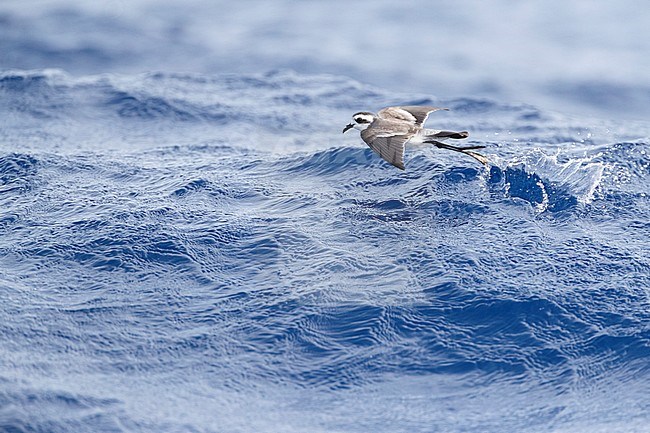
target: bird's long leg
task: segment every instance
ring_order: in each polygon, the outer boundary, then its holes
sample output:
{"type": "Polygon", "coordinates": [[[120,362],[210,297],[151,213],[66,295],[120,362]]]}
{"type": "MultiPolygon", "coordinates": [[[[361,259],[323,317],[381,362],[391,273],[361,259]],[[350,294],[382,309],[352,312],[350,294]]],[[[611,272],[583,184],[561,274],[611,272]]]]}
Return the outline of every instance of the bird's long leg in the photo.
{"type": "Polygon", "coordinates": [[[479,145],[464,147],[462,147],[450,145],[436,140],[428,140],[424,143],[429,143],[434,145],[439,148],[461,152],[464,150],[472,150],[485,148],[487,146],[479,145]]]}
{"type": "Polygon", "coordinates": [[[477,149],[485,148],[485,146],[480,145],[464,147],[458,147],[434,140],[428,140],[424,143],[429,143],[439,148],[458,152],[463,153],[476,159],[482,164],[487,165],[489,160],[484,156],[478,153],[471,151],[477,149]]]}

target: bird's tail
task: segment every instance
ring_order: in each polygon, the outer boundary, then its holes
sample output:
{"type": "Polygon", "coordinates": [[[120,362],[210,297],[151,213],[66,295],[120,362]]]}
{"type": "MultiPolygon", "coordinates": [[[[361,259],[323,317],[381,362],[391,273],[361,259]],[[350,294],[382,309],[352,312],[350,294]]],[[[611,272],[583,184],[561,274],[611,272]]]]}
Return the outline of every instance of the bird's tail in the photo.
{"type": "Polygon", "coordinates": [[[453,131],[449,131],[441,130],[429,135],[429,137],[433,138],[442,139],[452,138],[453,139],[464,139],[469,137],[469,133],[466,131],[457,132],[453,131]]]}
{"type": "Polygon", "coordinates": [[[477,160],[484,165],[488,165],[489,161],[486,157],[476,152],[473,152],[473,150],[478,149],[485,148],[485,146],[480,145],[464,147],[459,147],[450,145],[434,140],[428,140],[424,143],[429,143],[434,145],[439,148],[459,152],[467,155],[472,157],[477,160]]]}

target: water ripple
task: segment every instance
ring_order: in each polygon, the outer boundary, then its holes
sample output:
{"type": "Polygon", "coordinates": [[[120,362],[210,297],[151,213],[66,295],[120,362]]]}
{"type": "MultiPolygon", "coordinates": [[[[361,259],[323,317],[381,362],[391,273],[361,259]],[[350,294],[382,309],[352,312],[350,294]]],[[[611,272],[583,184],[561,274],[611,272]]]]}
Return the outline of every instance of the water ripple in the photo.
{"type": "MultiPolygon", "coordinates": [[[[10,122],[0,130],[0,334],[2,338],[0,389],[0,429],[19,431],[207,431],[229,419],[255,416],[267,421],[277,414],[291,420],[317,414],[325,431],[431,431],[481,431],[564,430],[583,425],[597,407],[619,414],[613,420],[633,427],[648,411],[642,383],[648,382],[649,337],[647,300],[650,271],[646,142],[622,137],[597,137],[598,127],[527,106],[470,98],[442,101],[410,95],[408,101],[449,106],[454,109],[437,120],[451,127],[473,127],[472,142],[485,145],[492,164],[487,168],[452,153],[423,148],[406,150],[407,171],[391,168],[355,136],[341,136],[340,128],[361,100],[378,106],[399,96],[340,77],[309,76],[283,71],[257,75],[146,74],[73,77],[54,71],[10,72],[0,76],[0,90],[8,99],[0,107],[10,122]],[[349,419],[361,419],[365,427],[351,428],[349,419]],[[378,427],[365,413],[387,421],[378,427]]],[[[598,414],[594,421],[600,428],[610,422],[598,414]]],[[[232,420],[232,431],[247,430],[232,420]]]]}

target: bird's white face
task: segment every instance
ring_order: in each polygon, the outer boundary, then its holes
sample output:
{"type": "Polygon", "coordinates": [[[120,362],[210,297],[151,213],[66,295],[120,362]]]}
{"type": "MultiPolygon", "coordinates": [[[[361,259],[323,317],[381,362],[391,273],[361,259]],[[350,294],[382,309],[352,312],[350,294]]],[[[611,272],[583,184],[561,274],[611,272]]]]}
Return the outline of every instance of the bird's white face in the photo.
{"type": "Polygon", "coordinates": [[[376,116],[372,113],[366,112],[359,112],[354,114],[352,120],[354,121],[346,126],[343,131],[344,132],[352,128],[362,131],[366,129],[374,120],[376,116]]]}

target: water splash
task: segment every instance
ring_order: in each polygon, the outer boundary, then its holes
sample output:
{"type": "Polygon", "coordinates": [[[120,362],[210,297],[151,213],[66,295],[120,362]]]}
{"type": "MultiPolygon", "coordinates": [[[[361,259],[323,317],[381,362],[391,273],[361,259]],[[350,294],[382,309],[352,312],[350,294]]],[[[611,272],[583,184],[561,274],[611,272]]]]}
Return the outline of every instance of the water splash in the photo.
{"type": "Polygon", "coordinates": [[[490,172],[490,183],[502,183],[507,196],[521,198],[531,203],[538,212],[550,211],[555,212],[566,209],[578,203],[583,204],[588,204],[592,202],[596,191],[602,180],[607,165],[601,162],[594,162],[595,156],[583,157],[574,157],[559,153],[549,154],[540,149],[536,148],[520,157],[509,161],[493,158],[495,165],[490,172]]]}

